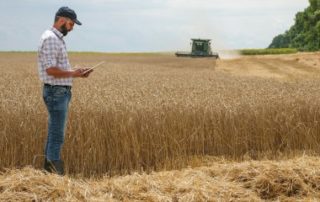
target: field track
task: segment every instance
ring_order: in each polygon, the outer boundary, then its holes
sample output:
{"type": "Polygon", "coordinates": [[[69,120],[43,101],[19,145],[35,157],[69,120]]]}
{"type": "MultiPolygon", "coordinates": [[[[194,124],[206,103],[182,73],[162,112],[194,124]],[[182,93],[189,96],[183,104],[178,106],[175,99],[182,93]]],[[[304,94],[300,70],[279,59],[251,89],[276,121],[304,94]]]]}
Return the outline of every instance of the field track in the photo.
{"type": "Polygon", "coordinates": [[[300,54],[279,55],[257,56],[245,56],[238,58],[220,61],[218,70],[219,69],[233,74],[237,74],[243,76],[255,76],[269,78],[277,78],[290,80],[291,79],[298,79],[313,76],[319,74],[320,69],[319,66],[320,64],[319,53],[298,53],[300,54]]]}

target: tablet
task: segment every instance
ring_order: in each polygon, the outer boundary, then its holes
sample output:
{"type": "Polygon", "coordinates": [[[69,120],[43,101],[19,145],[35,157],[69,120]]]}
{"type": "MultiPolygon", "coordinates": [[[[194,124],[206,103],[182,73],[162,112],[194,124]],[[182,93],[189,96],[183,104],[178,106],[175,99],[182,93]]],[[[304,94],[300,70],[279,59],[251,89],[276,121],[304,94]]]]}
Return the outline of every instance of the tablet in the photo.
{"type": "Polygon", "coordinates": [[[103,61],[99,63],[90,68],[82,73],[83,74],[85,74],[90,71],[104,63],[106,62],[104,61],[103,61]]]}

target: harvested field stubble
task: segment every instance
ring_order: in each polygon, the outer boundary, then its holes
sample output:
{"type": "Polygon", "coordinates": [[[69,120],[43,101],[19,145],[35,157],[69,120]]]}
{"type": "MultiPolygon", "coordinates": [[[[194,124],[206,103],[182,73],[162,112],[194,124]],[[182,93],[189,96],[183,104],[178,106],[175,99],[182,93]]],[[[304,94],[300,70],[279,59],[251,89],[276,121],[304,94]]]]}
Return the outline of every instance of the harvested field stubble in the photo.
{"type": "Polygon", "coordinates": [[[195,167],[186,169],[170,171],[154,172],[150,174],[140,173],[135,173],[131,175],[110,177],[106,176],[100,179],[80,179],[65,177],[60,177],[56,175],[47,175],[40,171],[27,167],[21,170],[8,170],[0,175],[0,201],[112,201],[182,201],[186,202],[193,201],[305,201],[316,201],[320,196],[319,188],[320,180],[320,173],[318,169],[320,165],[320,161],[319,157],[302,156],[291,160],[271,161],[246,161],[238,163],[210,157],[203,157],[202,167],[195,167]]]}
{"type": "MultiPolygon", "coordinates": [[[[89,176],[100,176],[106,173],[111,175],[128,173],[134,171],[147,171],[180,168],[186,166],[189,157],[196,155],[207,155],[224,156],[234,159],[242,159],[244,155],[256,160],[263,157],[273,158],[307,151],[319,155],[320,125],[319,90],[320,82],[318,78],[319,72],[316,67],[310,67],[303,62],[304,55],[288,56],[284,59],[275,57],[247,57],[243,60],[218,61],[217,66],[213,68],[212,61],[204,59],[182,59],[167,55],[129,55],[89,54],[71,54],[71,64],[92,65],[102,60],[107,61],[106,65],[96,70],[89,79],[79,79],[75,80],[63,155],[68,173],[89,176]],[[257,68],[261,76],[245,74],[257,68]],[[286,66],[285,70],[275,66],[275,60],[286,66]],[[298,66],[290,66],[292,61],[297,61],[298,66]]],[[[0,149],[1,155],[0,162],[1,168],[13,168],[32,164],[35,156],[43,153],[43,147],[46,136],[46,111],[41,96],[41,85],[38,80],[36,60],[36,55],[32,53],[1,53],[0,68],[4,74],[0,79],[0,125],[0,149]]],[[[42,167],[42,156],[35,159],[35,168],[42,167]]],[[[320,57],[315,54],[307,59],[320,57]]]]}

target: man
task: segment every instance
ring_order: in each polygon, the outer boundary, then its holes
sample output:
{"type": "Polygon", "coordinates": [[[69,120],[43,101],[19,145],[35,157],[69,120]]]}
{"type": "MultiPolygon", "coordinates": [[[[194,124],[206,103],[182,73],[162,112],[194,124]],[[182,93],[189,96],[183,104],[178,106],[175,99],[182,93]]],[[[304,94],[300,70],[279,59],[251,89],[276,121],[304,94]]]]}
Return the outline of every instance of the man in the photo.
{"type": "Polygon", "coordinates": [[[62,7],[56,12],[53,27],[42,34],[38,51],[38,67],[40,79],[43,83],[43,98],[47,108],[49,117],[48,118],[48,135],[45,150],[45,158],[44,169],[49,172],[54,172],[60,175],[64,175],[64,165],[60,156],[62,145],[64,141],[64,136],[68,110],[68,106],[71,98],[71,93],[72,81],[74,77],[88,77],[92,70],[88,70],[87,68],[81,68],[73,70],[69,62],[66,47],[63,38],[65,36],[73,29],[74,23],[81,25],[81,21],[78,21],[76,13],[71,9],[67,7],[62,7]]]}

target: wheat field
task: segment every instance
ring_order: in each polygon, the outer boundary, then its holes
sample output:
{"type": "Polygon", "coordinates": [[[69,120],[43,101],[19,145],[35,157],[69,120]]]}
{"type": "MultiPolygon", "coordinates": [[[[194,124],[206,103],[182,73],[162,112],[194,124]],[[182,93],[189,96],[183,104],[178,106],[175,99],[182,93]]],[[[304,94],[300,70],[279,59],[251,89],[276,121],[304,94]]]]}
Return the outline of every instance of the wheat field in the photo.
{"type": "MultiPolygon", "coordinates": [[[[92,53],[71,53],[70,62],[74,65],[90,66],[102,61],[107,61],[104,65],[95,70],[88,79],[76,79],[73,86],[71,103],[63,153],[68,176],[95,177],[121,175],[137,172],[148,173],[155,171],[186,168],[197,157],[213,156],[230,160],[288,159],[302,154],[315,155],[320,154],[320,106],[319,53],[301,53],[282,56],[249,56],[218,60],[205,59],[177,58],[170,54],[114,54],[92,53]]],[[[38,169],[43,166],[43,149],[46,136],[47,113],[42,98],[42,85],[38,79],[36,53],[0,53],[0,67],[2,74],[0,78],[0,138],[0,169],[18,169],[28,166],[38,169]]]]}

